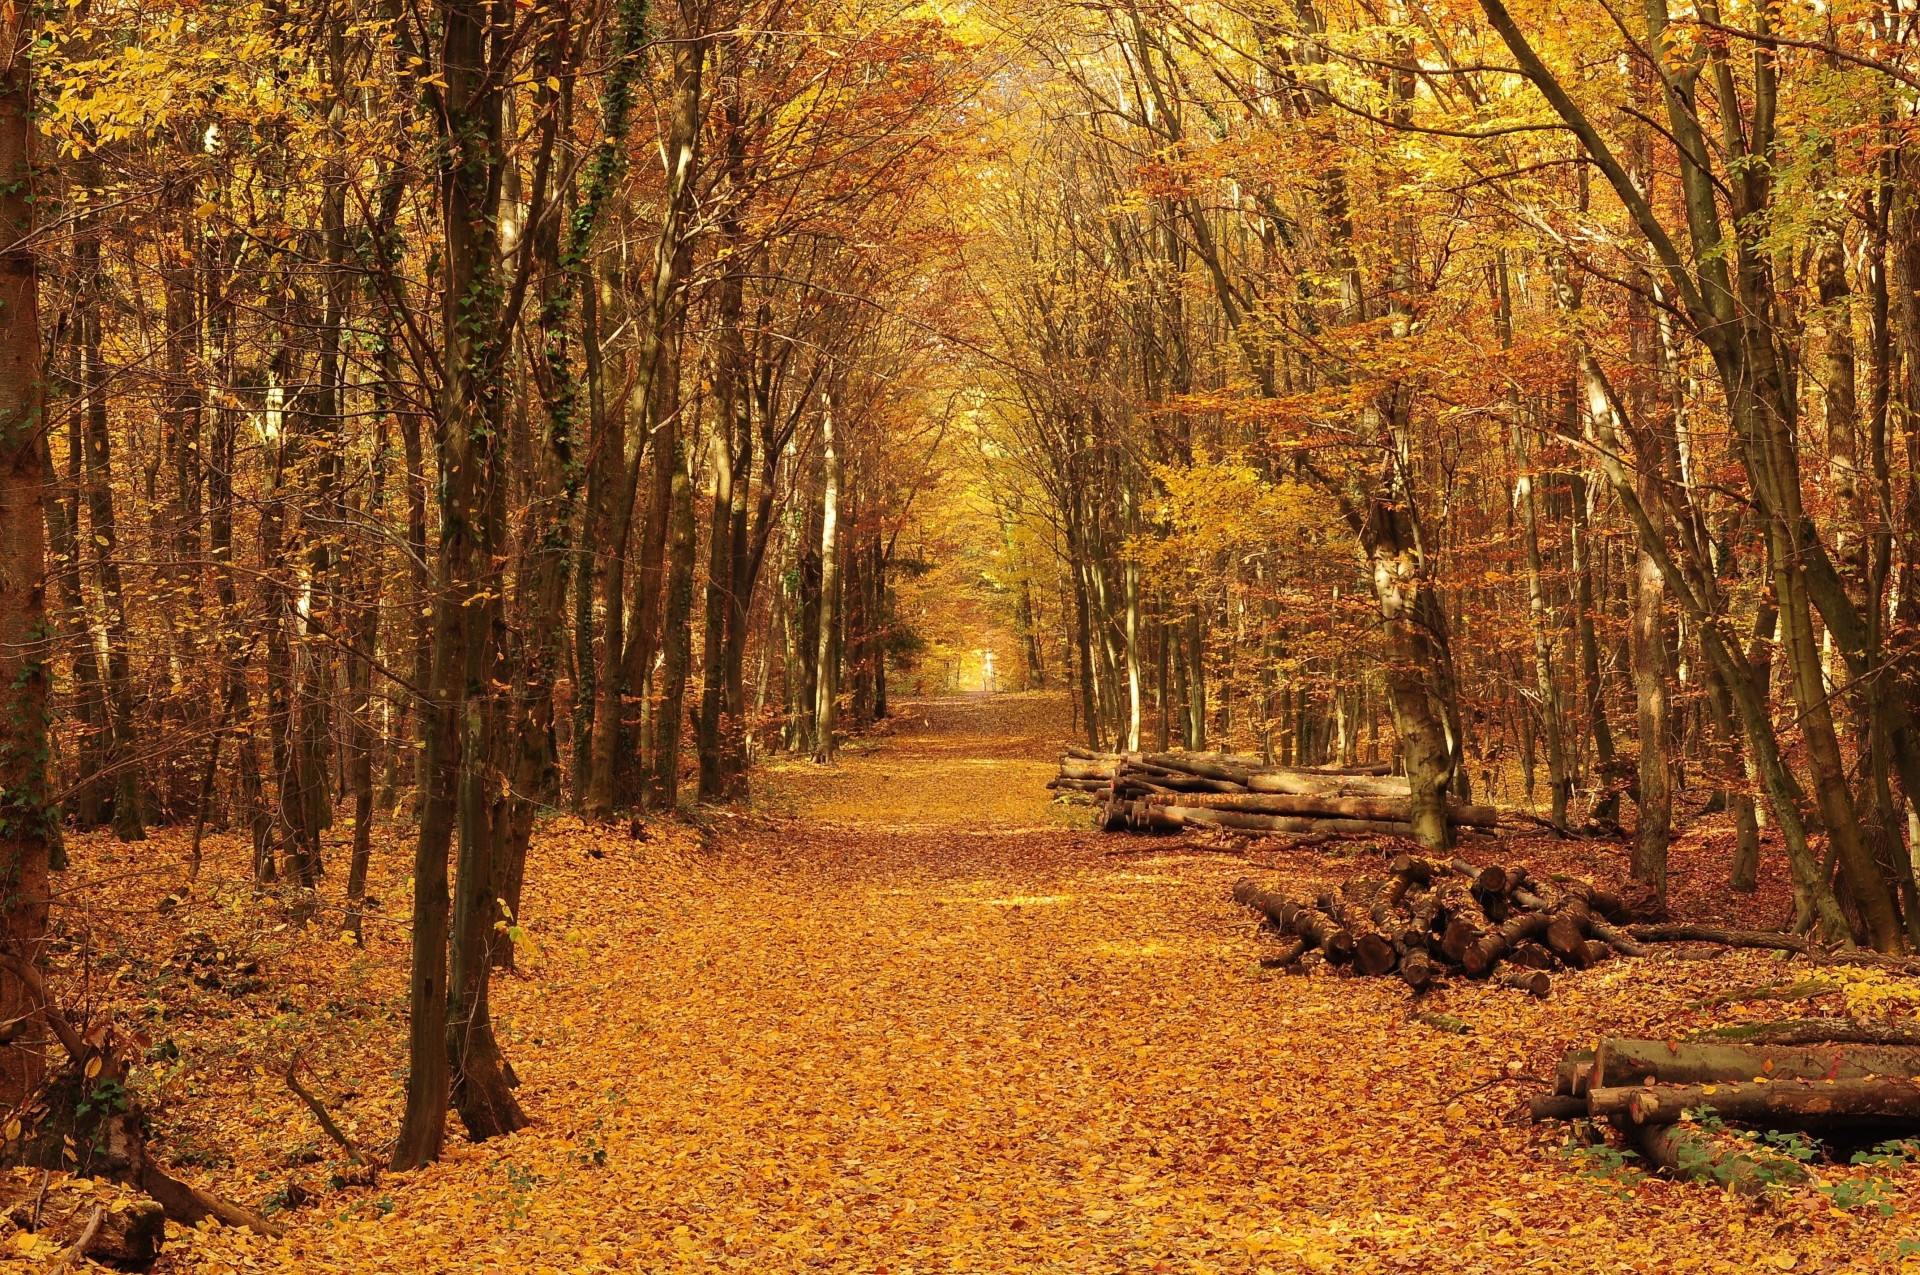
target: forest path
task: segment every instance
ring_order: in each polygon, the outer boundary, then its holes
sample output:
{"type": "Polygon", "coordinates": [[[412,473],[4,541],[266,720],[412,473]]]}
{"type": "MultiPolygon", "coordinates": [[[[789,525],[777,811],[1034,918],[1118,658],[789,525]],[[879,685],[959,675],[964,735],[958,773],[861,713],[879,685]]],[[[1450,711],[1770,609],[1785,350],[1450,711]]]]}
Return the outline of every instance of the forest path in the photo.
{"type": "Polygon", "coordinates": [[[1528,1087],[1501,1081],[1509,1058],[1540,1075],[1571,1037],[1596,1029],[1609,972],[1543,1003],[1482,986],[1451,987],[1421,1007],[1467,1019],[1470,1036],[1416,1024],[1407,992],[1393,980],[1288,979],[1257,967],[1265,946],[1227,892],[1249,866],[1237,856],[1092,834],[1081,810],[1051,807],[1042,787],[1066,725],[1058,700],[1010,695],[905,703],[891,735],[851,748],[835,767],[787,761],[758,776],[763,814],[720,817],[704,848],[563,824],[540,839],[527,915],[537,942],[522,977],[502,981],[496,1002],[534,1128],[484,1147],[454,1140],[448,1162],[382,1183],[381,1214],[296,1232],[283,1250],[298,1270],[420,1269],[545,1271],[1124,1272],[1290,1271],[1739,1270],[1773,1245],[1715,1192],[1587,1177],[1512,1114],[1528,1087]]]}

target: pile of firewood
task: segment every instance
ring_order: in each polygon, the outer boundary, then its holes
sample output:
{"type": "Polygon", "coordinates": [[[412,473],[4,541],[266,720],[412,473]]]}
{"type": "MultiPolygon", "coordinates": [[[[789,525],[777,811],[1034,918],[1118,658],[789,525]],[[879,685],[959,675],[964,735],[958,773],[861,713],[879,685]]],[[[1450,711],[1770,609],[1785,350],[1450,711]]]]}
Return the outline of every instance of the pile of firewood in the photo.
{"type": "Polygon", "coordinates": [[[1879,1028],[1837,1019],[1818,1019],[1738,1029],[1741,1039],[1650,1040],[1602,1039],[1597,1048],[1569,1051],[1560,1063],[1553,1093],[1533,1098],[1528,1105],[1534,1120],[1590,1120],[1609,1125],[1651,1165],[1752,1195],[1771,1185],[1790,1185],[1809,1176],[1798,1161],[1767,1153],[1755,1138],[1728,1137],[1729,1130],[1798,1131],[1846,1148],[1920,1133],[1920,1038],[1911,1029],[1879,1028]]]}
{"type": "MultiPolygon", "coordinates": [[[[1095,825],[1106,831],[1175,832],[1188,827],[1216,827],[1242,831],[1309,835],[1413,835],[1408,816],[1409,787],[1405,778],[1389,775],[1386,764],[1338,769],[1272,767],[1255,758],[1219,753],[1102,753],[1070,747],[1061,759],[1059,774],[1047,786],[1060,792],[1088,794],[1095,806],[1095,825]]],[[[1491,830],[1499,813],[1491,806],[1452,803],[1448,820],[1462,828],[1491,830]]]]}
{"type": "Polygon", "coordinates": [[[1282,952],[1264,963],[1302,971],[1317,963],[1341,964],[1369,977],[1396,974],[1418,993],[1449,972],[1496,981],[1544,998],[1551,991],[1551,969],[1584,969],[1619,954],[1641,956],[1646,949],[1620,925],[1635,916],[1630,900],[1582,882],[1537,882],[1522,868],[1493,865],[1478,869],[1461,860],[1439,861],[1403,854],[1392,860],[1386,877],[1361,875],[1308,900],[1243,879],[1233,888],[1234,901],[1259,913],[1283,941],[1282,952]]]}

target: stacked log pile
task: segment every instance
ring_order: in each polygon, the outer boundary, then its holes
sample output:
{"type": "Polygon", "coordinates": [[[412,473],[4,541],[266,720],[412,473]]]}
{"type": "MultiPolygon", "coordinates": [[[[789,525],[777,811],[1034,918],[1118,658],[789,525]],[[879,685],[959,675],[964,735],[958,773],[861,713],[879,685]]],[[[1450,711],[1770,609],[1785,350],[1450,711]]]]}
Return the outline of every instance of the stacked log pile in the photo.
{"type": "MultiPolygon", "coordinates": [[[[1059,774],[1048,785],[1057,791],[1087,794],[1095,806],[1095,825],[1106,831],[1176,832],[1189,827],[1217,827],[1242,831],[1304,835],[1413,835],[1408,816],[1409,789],[1405,778],[1388,775],[1386,764],[1340,769],[1315,769],[1269,766],[1254,758],[1222,753],[1102,753],[1072,747],[1061,757],[1059,774]]],[[[1465,829],[1492,830],[1499,813],[1491,806],[1452,803],[1448,820],[1465,829]]]]}
{"type": "Polygon", "coordinates": [[[1845,1146],[1866,1144],[1920,1133],[1920,1051],[1910,1032],[1895,1031],[1881,1041],[1855,1023],[1840,1022],[1832,1033],[1839,1040],[1809,1041],[1804,1024],[1787,1024],[1778,1044],[1764,1029],[1741,1041],[1603,1039],[1595,1049],[1569,1051],[1559,1065],[1553,1093],[1533,1098],[1528,1105],[1534,1120],[1587,1119],[1610,1125],[1649,1162],[1681,1177],[1711,1182],[1749,1195],[1808,1177],[1798,1162],[1756,1153],[1755,1141],[1725,1138],[1725,1130],[1798,1131],[1845,1146]]]}
{"type": "Polygon", "coordinates": [[[1549,995],[1553,969],[1584,969],[1619,954],[1642,955],[1645,949],[1619,925],[1629,918],[1629,907],[1618,895],[1581,883],[1536,882],[1523,868],[1492,865],[1478,869],[1462,860],[1440,861],[1402,854],[1391,861],[1386,877],[1357,876],[1308,900],[1243,879],[1233,888],[1234,901],[1257,912],[1284,942],[1281,954],[1266,963],[1301,970],[1323,961],[1374,977],[1396,975],[1418,992],[1450,973],[1494,981],[1542,997],[1549,995]]]}

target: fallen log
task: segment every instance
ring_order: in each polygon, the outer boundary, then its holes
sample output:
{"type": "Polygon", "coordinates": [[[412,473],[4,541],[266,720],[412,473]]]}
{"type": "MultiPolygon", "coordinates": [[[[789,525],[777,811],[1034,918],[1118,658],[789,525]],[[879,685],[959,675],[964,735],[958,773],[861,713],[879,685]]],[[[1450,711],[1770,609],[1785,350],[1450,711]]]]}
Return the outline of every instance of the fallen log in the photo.
{"type": "Polygon", "coordinates": [[[1059,767],[1059,774],[1062,779],[1087,780],[1110,780],[1115,777],[1116,769],[1114,765],[1063,759],[1059,767]]]}
{"type": "Polygon", "coordinates": [[[1527,1103],[1530,1119],[1537,1123],[1549,1121],[1568,1121],[1587,1118],[1586,1099],[1569,1094],[1553,1093],[1530,1096],[1527,1103]]]}
{"type": "Polygon", "coordinates": [[[1594,1118],[1622,1117],[1636,1124],[1673,1124],[1689,1111],[1708,1108],[1721,1120],[1767,1128],[1829,1129],[1892,1124],[1903,1129],[1920,1127],[1920,1086],[1913,1079],[1881,1077],[1855,1080],[1759,1082],[1649,1087],[1630,1086],[1590,1087],[1587,1094],[1589,1113],[1594,1118]]]}
{"type": "Polygon", "coordinates": [[[1497,979],[1502,985],[1526,992],[1537,998],[1547,998],[1551,993],[1551,977],[1546,971],[1537,969],[1516,969],[1501,971],[1497,979]]]}
{"type": "Polygon", "coordinates": [[[1820,951],[1818,944],[1806,937],[1775,931],[1748,930],[1689,924],[1665,923],[1629,925],[1628,932],[1632,938],[1643,943],[1703,942],[1736,947],[1781,950],[1806,954],[1820,951]]]}
{"type": "Polygon", "coordinates": [[[1354,878],[1319,901],[1321,908],[1334,918],[1352,937],[1355,965],[1362,973],[1376,977],[1392,972],[1399,958],[1390,939],[1371,918],[1368,897],[1380,883],[1354,878]]]}
{"type": "Polygon", "coordinates": [[[1618,929],[1609,921],[1590,913],[1588,925],[1593,937],[1605,944],[1613,951],[1625,956],[1637,957],[1646,955],[1648,949],[1618,929]]]}
{"type": "Polygon", "coordinates": [[[1375,820],[1317,818],[1256,814],[1186,805],[1168,805],[1160,807],[1172,817],[1186,823],[1254,831],[1275,832],[1304,835],[1341,836],[1413,836],[1412,823],[1375,820]]]}
{"type": "Polygon", "coordinates": [[[1592,963],[1587,944],[1590,917],[1584,905],[1576,901],[1565,905],[1551,914],[1544,934],[1545,946],[1568,965],[1584,969],[1592,963]]]}
{"type": "Polygon", "coordinates": [[[1243,786],[1229,782],[1176,772],[1155,770],[1145,771],[1124,768],[1117,773],[1115,782],[1122,785],[1144,785],[1163,791],[1202,794],[1237,794],[1244,795],[1248,792],[1243,786]]]}
{"type": "Polygon", "coordinates": [[[1508,963],[1525,969],[1550,970],[1557,967],[1559,963],[1553,952],[1540,944],[1529,941],[1517,945],[1505,956],[1508,963]]]}
{"type": "Polygon", "coordinates": [[[1395,797],[1404,800],[1411,794],[1405,779],[1331,775],[1292,771],[1267,771],[1248,774],[1245,785],[1250,791],[1265,793],[1289,793],[1303,795],[1361,796],[1395,797]]]}
{"type": "Polygon", "coordinates": [[[1591,1084],[1600,1088],[1649,1084],[1694,1085],[1764,1080],[1861,1080],[1870,1076],[1909,1077],[1920,1075],[1920,1047],[1892,1045],[1781,1046],[1704,1042],[1670,1043],[1654,1039],[1604,1039],[1595,1053],[1591,1084]]]}
{"type": "MultiPolygon", "coordinates": [[[[1557,1065],[1554,1092],[1558,1094],[1584,1097],[1597,1051],[1589,1049],[1567,1051],[1557,1065]]],[[[1580,1116],[1586,1115],[1583,1101],[1580,1116]]]]}
{"type": "Polygon", "coordinates": [[[1412,884],[1429,887],[1435,880],[1458,874],[1455,869],[1468,867],[1462,861],[1442,862],[1402,852],[1389,862],[1388,871],[1390,875],[1412,884]]]}
{"type": "MultiPolygon", "coordinates": [[[[1169,801],[1163,804],[1179,804],[1193,807],[1254,813],[1399,822],[1407,822],[1408,804],[1405,799],[1382,797],[1347,797],[1239,792],[1200,796],[1188,801],[1169,801]]],[[[1448,822],[1463,826],[1495,827],[1499,814],[1493,807],[1453,804],[1448,809],[1448,822]]]]}
{"type": "Polygon", "coordinates": [[[1633,919],[1621,897],[1616,893],[1595,887],[1586,882],[1575,879],[1558,879],[1555,883],[1565,896],[1577,898],[1586,904],[1592,912],[1615,924],[1623,924],[1633,919]]]}
{"type": "Polygon", "coordinates": [[[1765,1023],[1711,1028],[1696,1035],[1697,1040],[1730,1041],[1754,1045],[1805,1045],[1827,1043],[1878,1045],[1920,1046],[1920,1025],[1901,1023],[1862,1023],[1842,1018],[1808,1018],[1765,1023]]]}
{"type": "Polygon", "coordinates": [[[1430,987],[1440,969],[1424,949],[1396,944],[1399,960],[1395,972],[1416,994],[1430,987]]]}
{"type": "Polygon", "coordinates": [[[1243,879],[1234,886],[1234,900],[1262,914],[1282,934],[1298,936],[1336,963],[1344,963],[1354,955],[1352,937],[1331,919],[1313,908],[1282,893],[1266,891],[1249,879],[1243,879]]]}
{"type": "Polygon", "coordinates": [[[1207,755],[1179,753],[1146,753],[1140,755],[1140,760],[1148,764],[1213,780],[1233,783],[1244,788],[1247,784],[1250,771],[1245,765],[1234,765],[1207,755]]]}
{"type": "Polygon", "coordinates": [[[1529,939],[1537,939],[1548,931],[1552,918],[1540,913],[1526,913],[1509,920],[1463,948],[1460,962],[1465,972],[1471,977],[1486,977],[1513,946],[1529,939]]]}
{"type": "Polygon", "coordinates": [[[1717,1145],[1710,1133],[1681,1124],[1634,1125],[1631,1121],[1615,1121],[1615,1126],[1647,1163],[1680,1180],[1712,1184],[1744,1197],[1758,1197],[1770,1189],[1800,1185],[1812,1180],[1812,1173],[1806,1166],[1783,1156],[1768,1156],[1764,1161],[1744,1148],[1717,1145]]]}
{"type": "Polygon", "coordinates": [[[1328,766],[1304,768],[1313,773],[1341,776],[1378,777],[1392,775],[1393,764],[1386,762],[1348,766],[1328,766]]]}

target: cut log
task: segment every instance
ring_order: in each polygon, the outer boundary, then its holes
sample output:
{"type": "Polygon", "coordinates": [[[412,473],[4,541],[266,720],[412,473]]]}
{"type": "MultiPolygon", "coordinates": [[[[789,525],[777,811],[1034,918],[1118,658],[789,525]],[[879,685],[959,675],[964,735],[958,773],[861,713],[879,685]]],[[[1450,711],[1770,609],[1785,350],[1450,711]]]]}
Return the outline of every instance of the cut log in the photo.
{"type": "Polygon", "coordinates": [[[1425,887],[1449,876],[1471,877],[1473,869],[1462,860],[1442,861],[1425,858],[1402,852],[1390,861],[1388,870],[1391,876],[1406,879],[1409,883],[1425,887]]]}
{"type": "Polygon", "coordinates": [[[1491,864],[1482,868],[1475,877],[1473,883],[1474,890],[1482,895],[1491,897],[1503,894],[1519,882],[1510,879],[1507,868],[1496,864],[1491,864]]]}
{"type": "Polygon", "coordinates": [[[1413,836],[1412,823],[1338,818],[1319,819],[1278,815],[1254,814],[1181,805],[1161,806],[1169,815],[1186,823],[1253,831],[1276,832],[1301,835],[1338,836],[1413,836]]]}
{"type": "Polygon", "coordinates": [[[1537,998],[1547,998],[1550,994],[1552,982],[1551,977],[1546,971],[1535,969],[1509,969],[1500,972],[1497,981],[1505,986],[1523,991],[1537,998]]]}
{"type": "Polygon", "coordinates": [[[1511,964],[1525,969],[1544,970],[1551,970],[1557,967],[1560,963],[1551,951],[1537,943],[1531,942],[1524,942],[1517,945],[1507,955],[1506,960],[1511,964]]]}
{"type": "Polygon", "coordinates": [[[1460,960],[1464,971],[1471,977],[1485,977],[1513,946],[1527,940],[1540,938],[1548,929],[1552,919],[1540,913],[1526,913],[1512,918],[1464,948],[1460,960]]]}
{"type": "Polygon", "coordinates": [[[1282,938],[1279,945],[1273,953],[1261,958],[1259,964],[1264,968],[1281,968],[1295,964],[1306,950],[1305,941],[1296,936],[1282,938]]]}
{"type": "Polygon", "coordinates": [[[1440,942],[1440,952],[1448,960],[1458,964],[1464,961],[1466,952],[1480,941],[1485,933],[1484,928],[1463,914],[1456,914],[1448,919],[1440,942]]]}
{"type": "Polygon", "coordinates": [[[1736,947],[1768,949],[1807,953],[1818,951],[1818,945],[1811,939],[1782,932],[1749,930],[1689,924],[1638,924],[1627,927],[1632,938],[1644,943],[1689,942],[1704,942],[1736,947]]]}
{"type": "Polygon", "coordinates": [[[1115,776],[1115,765],[1071,760],[1062,760],[1059,769],[1060,777],[1064,779],[1087,780],[1112,780],[1115,776]]]}
{"type": "MultiPolygon", "coordinates": [[[[1646,955],[1647,948],[1617,928],[1609,921],[1594,915],[1590,911],[1588,928],[1594,938],[1604,943],[1613,951],[1626,956],[1638,957],[1646,955]]],[[[1594,907],[1590,896],[1587,901],[1589,909],[1594,907]]]]}
{"type": "Polygon", "coordinates": [[[1116,772],[1115,782],[1124,786],[1148,786],[1161,791],[1209,794],[1246,794],[1244,787],[1229,782],[1155,768],[1143,769],[1123,766],[1116,772]]]}
{"type": "Polygon", "coordinates": [[[1584,904],[1572,902],[1552,913],[1544,934],[1546,946],[1565,963],[1576,968],[1584,968],[1591,964],[1587,946],[1589,917],[1584,904]]]}
{"type": "Polygon", "coordinates": [[[1564,895],[1577,898],[1586,903],[1591,911],[1616,924],[1623,924],[1632,919],[1627,914],[1627,910],[1619,895],[1611,891],[1601,889],[1581,880],[1558,880],[1557,884],[1564,895]]]}
{"type": "Polygon", "coordinates": [[[1727,1041],[1756,1045],[1802,1045],[1826,1043],[1920,1046],[1920,1025],[1901,1023],[1863,1023],[1841,1018],[1807,1018],[1770,1023],[1711,1028],[1695,1037],[1700,1040],[1727,1041]]]}
{"type": "Polygon", "coordinates": [[[1768,1157],[1765,1163],[1746,1149],[1717,1145],[1709,1133],[1689,1126],[1673,1124],[1634,1125],[1630,1120],[1614,1122],[1627,1142],[1636,1149],[1647,1163],[1681,1180],[1713,1184],[1744,1197],[1758,1197],[1771,1188],[1799,1185],[1812,1180],[1812,1173],[1804,1165],[1784,1157],[1768,1157]]]}
{"type": "Polygon", "coordinates": [[[1593,1084],[1597,1087],[1619,1087],[1652,1083],[1683,1085],[1735,1082],[1801,1080],[1859,1080],[1871,1076],[1912,1078],[1920,1075],[1920,1047],[1891,1045],[1788,1046],[1698,1042],[1675,1043],[1646,1039],[1608,1038],[1596,1050],[1593,1084]]]}
{"type": "MultiPolygon", "coordinates": [[[[1593,1068],[1596,1051],[1589,1049],[1569,1050],[1563,1055],[1557,1067],[1554,1092],[1558,1094],[1584,1097],[1593,1068]]],[[[1583,1103],[1581,1115],[1586,1115],[1583,1103]]]]}
{"type": "Polygon", "coordinates": [[[1527,1105],[1530,1118],[1535,1122],[1584,1119],[1588,1115],[1585,1098],[1556,1093],[1530,1096],[1527,1105]]]}
{"type": "Polygon", "coordinates": [[[1619,888],[1617,913],[1607,913],[1617,923],[1660,923],[1670,920],[1665,901],[1654,887],[1646,883],[1629,880],[1619,888]]]}
{"type": "Polygon", "coordinates": [[[1398,955],[1388,937],[1373,920],[1370,914],[1370,898],[1378,889],[1381,883],[1366,878],[1353,878],[1321,899],[1321,907],[1352,936],[1355,966],[1363,973],[1375,977],[1390,973],[1398,962],[1398,955]]]}
{"type": "Polygon", "coordinates": [[[1227,782],[1246,787],[1250,771],[1243,765],[1232,765],[1218,759],[1217,755],[1174,753],[1145,753],[1139,758],[1145,763],[1213,780],[1227,782]]]}
{"type": "Polygon", "coordinates": [[[1439,968],[1424,949],[1402,945],[1395,945],[1399,958],[1396,970],[1397,975],[1416,993],[1426,990],[1438,975],[1439,968]]]}
{"type": "Polygon", "coordinates": [[[1671,1124],[1680,1120],[1684,1112],[1706,1108],[1725,1121],[1766,1128],[1827,1130],[1885,1126],[1889,1132],[1920,1127],[1920,1085],[1911,1079],[1883,1077],[1869,1080],[1795,1081],[1648,1087],[1590,1087],[1587,1096],[1590,1114],[1595,1117],[1623,1117],[1637,1124],[1671,1124]]]}
{"type": "Polygon", "coordinates": [[[1405,779],[1318,775],[1299,772],[1263,772],[1248,775],[1245,786],[1251,791],[1263,793],[1284,793],[1309,795],[1394,797],[1404,800],[1410,795],[1405,779]]]}
{"type": "Polygon", "coordinates": [[[1299,937],[1337,963],[1343,963],[1353,956],[1354,948],[1351,936],[1319,911],[1281,893],[1265,891],[1249,880],[1244,879],[1233,888],[1236,901],[1259,912],[1281,932],[1299,937]]]}
{"type": "MultiPolygon", "coordinates": [[[[1408,803],[1405,798],[1350,796],[1328,796],[1242,792],[1222,792],[1169,803],[1202,808],[1253,813],[1403,822],[1407,821],[1408,803]]],[[[1449,808],[1449,821],[1457,825],[1494,826],[1498,815],[1490,807],[1457,806],[1449,808]]]]}

